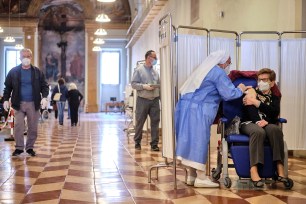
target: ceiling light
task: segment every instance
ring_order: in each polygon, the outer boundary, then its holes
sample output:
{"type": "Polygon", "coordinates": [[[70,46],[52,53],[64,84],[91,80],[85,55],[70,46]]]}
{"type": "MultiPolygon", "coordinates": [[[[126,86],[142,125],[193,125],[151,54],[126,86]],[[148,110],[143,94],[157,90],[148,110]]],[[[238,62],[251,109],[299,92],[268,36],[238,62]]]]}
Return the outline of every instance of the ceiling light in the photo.
{"type": "Polygon", "coordinates": [[[9,42],[7,43],[15,42],[15,38],[11,36],[7,36],[6,38],[5,36],[4,42],[9,42]]]}
{"type": "Polygon", "coordinates": [[[24,48],[25,47],[21,44],[16,44],[15,47],[16,49],[20,49],[20,50],[24,48]]]}
{"type": "Polygon", "coordinates": [[[99,14],[96,18],[95,20],[99,22],[110,22],[111,21],[109,17],[105,14],[101,13],[103,14],[99,14]]]}
{"type": "Polygon", "coordinates": [[[9,0],[9,5],[8,9],[9,13],[8,12],[9,18],[9,34],[6,38],[5,36],[4,42],[10,42],[8,43],[15,42],[14,36],[13,38],[10,34],[11,33],[10,22],[10,12],[11,4],[11,0],[9,0]]]}
{"type": "Polygon", "coordinates": [[[0,33],[4,33],[2,32],[4,31],[2,27],[0,27],[0,33]]]}
{"type": "Polygon", "coordinates": [[[92,50],[93,51],[99,52],[103,50],[102,49],[100,46],[94,46],[92,50]]]}
{"type": "Polygon", "coordinates": [[[108,3],[115,2],[117,0],[96,0],[99,2],[108,3]]]}
{"type": "Polygon", "coordinates": [[[97,38],[92,42],[95,44],[103,44],[106,42],[101,38],[97,38]]]}
{"type": "Polygon", "coordinates": [[[94,34],[99,36],[103,35],[107,35],[107,31],[105,29],[101,28],[97,29],[97,30],[94,34]]]}

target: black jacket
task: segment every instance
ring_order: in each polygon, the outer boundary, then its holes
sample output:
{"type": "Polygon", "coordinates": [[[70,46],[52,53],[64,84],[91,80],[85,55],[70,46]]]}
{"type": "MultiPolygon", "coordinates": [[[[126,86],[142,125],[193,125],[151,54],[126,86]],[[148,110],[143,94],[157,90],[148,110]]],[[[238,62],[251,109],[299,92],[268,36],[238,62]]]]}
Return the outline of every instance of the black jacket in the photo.
{"type": "MultiPolygon", "coordinates": [[[[4,85],[5,85],[4,92],[3,90],[3,95],[4,101],[8,101],[10,97],[11,99],[11,105],[15,110],[19,110],[20,108],[21,96],[21,89],[20,85],[22,64],[19,65],[11,69],[6,77],[4,85]]],[[[34,66],[31,65],[31,76],[32,82],[33,98],[36,110],[40,110],[40,103],[42,98],[47,98],[47,97],[49,93],[49,88],[44,75],[42,71],[38,68],[34,66]]]]}
{"type": "Polygon", "coordinates": [[[278,120],[278,117],[280,113],[280,97],[277,96],[271,93],[269,94],[264,94],[256,88],[257,98],[257,99],[261,101],[260,105],[257,109],[254,105],[244,106],[242,112],[243,110],[243,115],[242,120],[243,122],[247,121],[251,121],[254,123],[261,120],[262,119],[266,120],[268,123],[273,124],[277,124],[278,120]],[[260,114],[261,112],[262,117],[261,119],[260,114]]]}
{"type": "Polygon", "coordinates": [[[73,105],[79,106],[77,105],[79,105],[81,100],[83,99],[83,95],[76,89],[72,90],[69,90],[68,93],[68,101],[70,106],[73,105]]]}

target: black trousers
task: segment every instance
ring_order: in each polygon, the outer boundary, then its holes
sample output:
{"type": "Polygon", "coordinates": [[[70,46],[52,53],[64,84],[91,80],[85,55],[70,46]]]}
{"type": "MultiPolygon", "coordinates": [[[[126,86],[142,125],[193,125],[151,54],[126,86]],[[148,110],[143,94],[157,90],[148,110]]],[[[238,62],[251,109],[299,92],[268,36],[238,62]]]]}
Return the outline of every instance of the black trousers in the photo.
{"type": "Polygon", "coordinates": [[[69,105],[70,111],[71,125],[79,123],[78,122],[78,112],[79,104],[71,103],[69,105]]]}

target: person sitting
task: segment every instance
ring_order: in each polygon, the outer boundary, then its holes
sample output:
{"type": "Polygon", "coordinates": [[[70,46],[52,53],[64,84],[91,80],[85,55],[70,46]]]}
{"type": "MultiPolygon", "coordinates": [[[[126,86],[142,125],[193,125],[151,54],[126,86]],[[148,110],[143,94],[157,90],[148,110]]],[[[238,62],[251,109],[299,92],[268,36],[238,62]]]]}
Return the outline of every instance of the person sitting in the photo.
{"type": "Polygon", "coordinates": [[[277,170],[276,174],[278,181],[284,182],[288,180],[285,175],[284,168],[284,142],[282,129],[277,125],[280,112],[280,97],[271,91],[271,87],[275,86],[276,75],[274,71],[268,68],[263,68],[257,72],[258,80],[258,84],[254,92],[250,91],[243,99],[244,106],[242,112],[241,127],[240,129],[242,134],[250,135],[249,144],[250,163],[251,167],[250,170],[251,180],[254,186],[261,188],[265,185],[258,172],[258,168],[260,165],[264,165],[264,143],[267,136],[273,152],[273,160],[276,164],[277,170]]]}

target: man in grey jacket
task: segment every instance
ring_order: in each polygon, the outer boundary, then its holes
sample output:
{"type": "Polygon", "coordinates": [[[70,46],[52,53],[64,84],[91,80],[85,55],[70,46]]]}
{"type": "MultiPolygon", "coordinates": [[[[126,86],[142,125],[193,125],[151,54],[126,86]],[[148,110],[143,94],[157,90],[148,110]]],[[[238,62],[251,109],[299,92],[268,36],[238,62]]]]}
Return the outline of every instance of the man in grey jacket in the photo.
{"type": "Polygon", "coordinates": [[[35,151],[33,150],[35,142],[37,138],[38,126],[38,121],[40,116],[39,112],[40,108],[45,108],[48,104],[47,97],[49,92],[49,88],[44,75],[42,71],[38,68],[32,65],[31,64],[32,54],[32,50],[24,48],[20,52],[20,56],[21,64],[11,69],[6,77],[5,82],[5,86],[3,94],[4,101],[3,108],[8,111],[9,107],[9,100],[11,97],[11,106],[15,111],[14,137],[16,144],[15,146],[16,148],[12,155],[13,156],[17,156],[24,152],[24,148],[28,154],[32,156],[36,155],[35,151]],[[24,145],[24,120],[27,116],[27,122],[28,126],[27,137],[26,145],[24,145]]]}
{"type": "Polygon", "coordinates": [[[157,61],[156,53],[152,50],[148,50],[145,55],[145,64],[139,66],[135,71],[133,75],[131,84],[133,88],[137,90],[136,111],[136,123],[134,140],[135,142],[135,150],[141,150],[141,143],[143,126],[149,114],[151,123],[151,141],[150,143],[152,151],[159,151],[158,143],[159,141],[159,133],[160,111],[160,106],[159,102],[160,98],[160,80],[158,72],[153,68],[157,61]]]}

